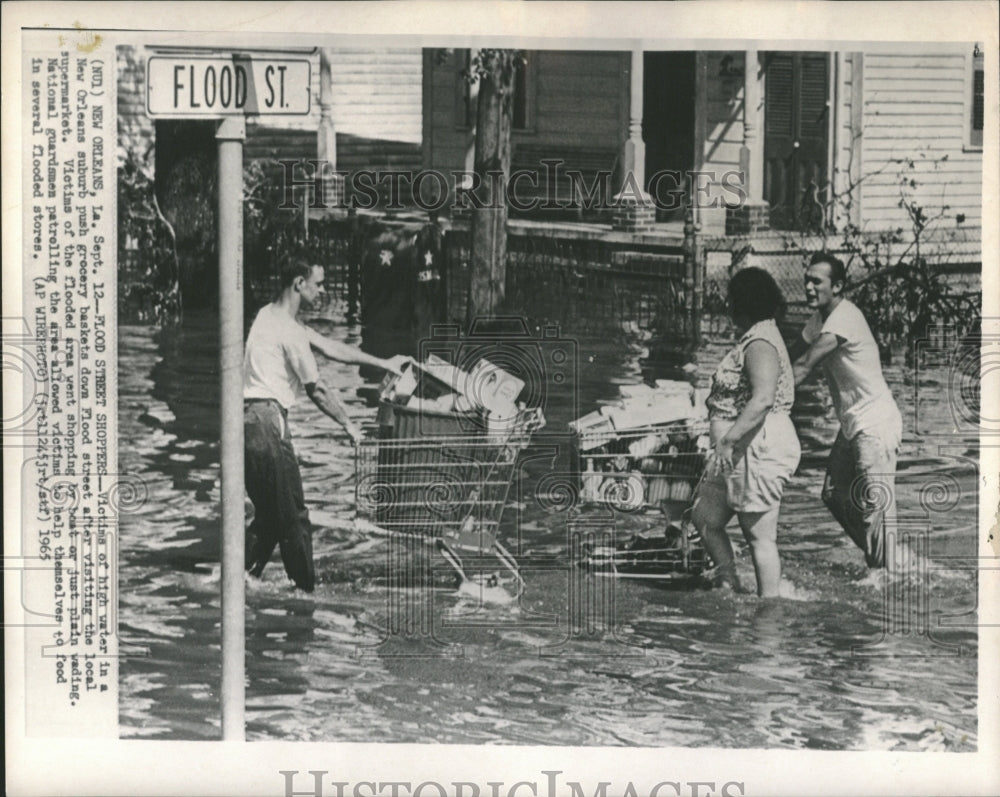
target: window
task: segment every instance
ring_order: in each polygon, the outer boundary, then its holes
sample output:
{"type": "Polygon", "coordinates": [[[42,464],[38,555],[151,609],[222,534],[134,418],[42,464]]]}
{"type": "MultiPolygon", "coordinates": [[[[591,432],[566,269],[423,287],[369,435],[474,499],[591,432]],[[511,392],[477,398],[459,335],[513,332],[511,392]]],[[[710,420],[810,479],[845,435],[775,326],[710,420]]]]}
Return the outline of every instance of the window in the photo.
{"type": "Polygon", "coordinates": [[[968,142],[970,148],[981,149],[983,144],[984,104],[984,75],[983,52],[981,45],[977,44],[974,49],[971,60],[971,85],[968,120],[969,124],[969,131],[968,142]]]}
{"type": "MultiPolygon", "coordinates": [[[[516,67],[514,79],[512,131],[528,131],[531,126],[531,115],[529,111],[529,92],[528,67],[526,63],[519,63],[516,67]]],[[[463,102],[464,118],[462,126],[466,128],[471,128],[475,126],[479,86],[478,82],[470,83],[462,73],[459,78],[463,87],[462,96],[463,102]]],[[[471,64],[472,50],[465,50],[463,73],[467,74],[471,64]]]]}
{"type": "Polygon", "coordinates": [[[821,228],[825,221],[824,206],[828,198],[829,173],[830,55],[824,52],[766,52],[764,56],[764,197],[770,205],[770,221],[773,229],[803,231],[821,228]]]}

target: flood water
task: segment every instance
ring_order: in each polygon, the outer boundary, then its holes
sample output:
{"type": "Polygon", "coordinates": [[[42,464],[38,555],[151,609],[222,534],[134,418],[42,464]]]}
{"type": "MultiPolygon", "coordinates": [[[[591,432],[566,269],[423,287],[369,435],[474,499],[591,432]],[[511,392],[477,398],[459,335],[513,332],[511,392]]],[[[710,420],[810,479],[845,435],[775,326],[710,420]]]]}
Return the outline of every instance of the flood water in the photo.
{"type": "MultiPolygon", "coordinates": [[[[569,466],[539,441],[514,479],[502,535],[522,563],[526,587],[518,602],[492,601],[449,586],[443,561],[435,561],[433,577],[409,589],[389,589],[386,568],[388,541],[354,520],[354,453],[339,428],[305,401],[290,416],[311,514],[320,583],[312,596],[292,590],[276,553],[260,584],[247,584],[247,737],[253,739],[345,741],[969,751],[977,748],[976,578],[968,563],[977,552],[975,437],[955,433],[944,365],[919,374],[897,365],[886,372],[906,420],[897,491],[900,521],[929,555],[920,579],[894,584],[867,573],[862,558],[819,501],[826,448],[836,430],[819,390],[797,421],[803,442],[803,463],[786,491],[778,536],[788,597],[761,605],[753,595],[713,592],[692,584],[597,578],[572,565],[567,524],[582,523],[629,533],[663,524],[657,512],[623,515],[563,511],[531,497],[538,477],[569,466]]],[[[144,505],[121,521],[120,638],[133,654],[120,663],[120,735],[168,739],[220,739],[219,465],[215,318],[190,317],[175,331],[123,325],[119,331],[119,457],[122,471],[142,475],[149,494],[144,505]]],[[[555,391],[546,407],[551,434],[625,384],[641,382],[646,345],[623,335],[577,339],[579,394],[555,391]]],[[[357,420],[373,420],[375,410],[356,392],[365,386],[356,368],[321,361],[323,381],[339,387],[357,420]]],[[[331,311],[312,321],[325,334],[358,345],[360,331],[331,311]]],[[[718,333],[696,355],[703,385],[729,342],[718,333]]],[[[740,541],[737,564],[744,584],[755,583],[748,554],[740,541]]]]}

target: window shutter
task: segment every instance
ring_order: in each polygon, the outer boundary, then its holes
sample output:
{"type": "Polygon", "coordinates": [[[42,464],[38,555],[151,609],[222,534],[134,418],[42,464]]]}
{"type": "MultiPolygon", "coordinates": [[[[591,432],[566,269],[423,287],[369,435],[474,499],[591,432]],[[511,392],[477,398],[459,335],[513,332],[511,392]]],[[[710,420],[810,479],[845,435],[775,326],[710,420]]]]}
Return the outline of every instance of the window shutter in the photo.
{"type": "Polygon", "coordinates": [[[975,147],[981,147],[983,142],[984,108],[984,72],[983,57],[980,52],[973,59],[973,76],[971,119],[971,126],[969,144],[975,147]]]}
{"type": "Polygon", "coordinates": [[[822,203],[827,186],[828,99],[829,54],[815,52],[767,53],[765,60],[764,197],[771,205],[771,225],[777,229],[814,229],[823,223],[822,203]]]}
{"type": "Polygon", "coordinates": [[[793,135],[793,55],[784,53],[776,53],[769,56],[767,65],[765,89],[765,117],[766,133],[773,136],[789,137],[793,135]]]}
{"type": "Polygon", "coordinates": [[[799,118],[799,136],[819,138],[825,141],[827,136],[827,100],[828,90],[827,55],[804,54],[801,58],[801,74],[799,96],[800,107],[799,118]]]}

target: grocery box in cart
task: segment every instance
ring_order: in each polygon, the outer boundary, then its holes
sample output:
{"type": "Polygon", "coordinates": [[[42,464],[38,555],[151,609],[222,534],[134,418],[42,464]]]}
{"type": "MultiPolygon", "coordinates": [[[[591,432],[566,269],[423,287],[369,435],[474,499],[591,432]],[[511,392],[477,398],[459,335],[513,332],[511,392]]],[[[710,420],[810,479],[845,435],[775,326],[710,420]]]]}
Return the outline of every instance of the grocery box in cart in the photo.
{"type": "Polygon", "coordinates": [[[694,493],[703,474],[709,449],[708,424],[703,394],[687,382],[661,381],[654,385],[623,386],[620,398],[570,424],[574,433],[577,465],[580,476],[580,504],[608,507],[624,513],[656,508],[666,514],[667,528],[629,539],[616,546],[598,546],[587,550],[585,564],[595,574],[650,578],[696,575],[708,566],[708,558],[688,517],[694,493]]]}
{"type": "Polygon", "coordinates": [[[524,382],[485,359],[478,360],[470,371],[465,371],[431,354],[424,363],[408,364],[399,375],[389,374],[380,387],[379,424],[387,437],[412,437],[421,433],[432,434],[501,434],[514,431],[529,415],[536,424],[540,417],[540,410],[530,410],[516,401],[524,386],[524,382]],[[398,420],[395,412],[403,408],[409,411],[398,413],[398,420]]]}
{"type": "Polygon", "coordinates": [[[424,363],[409,365],[401,374],[388,377],[381,386],[377,434],[358,445],[358,512],[389,533],[418,537],[434,546],[463,577],[467,576],[460,552],[482,555],[492,554],[520,580],[516,562],[498,539],[499,524],[520,451],[530,442],[531,435],[545,424],[542,412],[516,402],[524,383],[489,362],[481,361],[470,371],[464,371],[432,356],[424,363]]]}
{"type": "Polygon", "coordinates": [[[574,433],[578,468],[581,477],[580,496],[583,503],[603,504],[624,511],[656,507],[674,517],[687,508],[703,471],[709,447],[707,415],[701,395],[688,382],[659,381],[656,386],[626,386],[620,400],[610,403],[570,424],[574,433]]]}

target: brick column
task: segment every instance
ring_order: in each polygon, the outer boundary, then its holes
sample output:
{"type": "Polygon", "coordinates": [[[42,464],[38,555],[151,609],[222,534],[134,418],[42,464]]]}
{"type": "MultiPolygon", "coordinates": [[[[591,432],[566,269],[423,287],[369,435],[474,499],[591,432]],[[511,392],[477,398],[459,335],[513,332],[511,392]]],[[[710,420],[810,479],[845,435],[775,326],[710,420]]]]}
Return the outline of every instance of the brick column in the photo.
{"type": "Polygon", "coordinates": [[[656,221],[655,205],[649,195],[644,192],[633,193],[629,192],[624,192],[613,198],[611,220],[613,229],[617,231],[638,232],[651,231],[656,221]]]}
{"type": "Polygon", "coordinates": [[[763,201],[753,202],[748,201],[739,206],[727,208],[725,230],[726,235],[746,235],[758,232],[765,232],[770,230],[770,223],[769,204],[763,201]]]}

